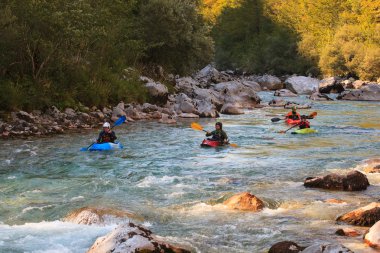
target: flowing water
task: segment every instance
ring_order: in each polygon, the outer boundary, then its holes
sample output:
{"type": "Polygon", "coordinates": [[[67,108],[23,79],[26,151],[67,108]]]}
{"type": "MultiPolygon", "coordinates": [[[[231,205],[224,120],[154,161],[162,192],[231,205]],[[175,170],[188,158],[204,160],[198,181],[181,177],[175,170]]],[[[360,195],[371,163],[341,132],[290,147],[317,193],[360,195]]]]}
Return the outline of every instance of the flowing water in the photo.
{"type": "MultiPolygon", "coordinates": [[[[80,148],[88,145],[97,136],[97,131],[67,134],[48,138],[0,141],[0,252],[85,252],[93,243],[97,237],[104,235],[117,226],[112,222],[104,226],[75,225],[61,220],[71,211],[86,206],[125,209],[140,215],[144,218],[143,224],[168,241],[189,247],[195,252],[266,252],[276,241],[291,240],[305,246],[315,242],[340,242],[359,252],[371,252],[362,245],[361,238],[343,238],[333,235],[339,226],[334,221],[337,215],[379,199],[380,175],[367,175],[372,185],[364,192],[337,192],[303,188],[303,180],[308,176],[320,175],[331,172],[345,172],[357,166],[365,159],[379,157],[380,141],[380,103],[364,102],[331,101],[327,102],[313,102],[313,109],[300,111],[303,115],[317,110],[318,116],[312,121],[312,127],[318,130],[318,134],[307,135],[277,134],[288,127],[283,122],[271,123],[270,119],[284,114],[287,110],[270,108],[250,110],[243,115],[235,116],[222,115],[221,119],[232,142],[238,144],[239,148],[204,149],[199,146],[204,134],[189,128],[191,121],[182,121],[176,125],[165,125],[152,122],[139,122],[129,123],[115,129],[120,141],[125,145],[125,149],[109,153],[89,152],[79,152],[80,148]],[[265,201],[266,207],[262,212],[256,213],[227,210],[221,203],[233,194],[247,190],[265,201]],[[345,204],[329,204],[324,201],[333,198],[343,200],[345,204]]],[[[208,129],[212,129],[216,119],[202,119],[198,121],[208,129]]],[[[263,92],[259,94],[265,102],[272,98],[271,94],[263,92]]],[[[291,99],[301,102],[311,102],[304,97],[291,99]]]]}

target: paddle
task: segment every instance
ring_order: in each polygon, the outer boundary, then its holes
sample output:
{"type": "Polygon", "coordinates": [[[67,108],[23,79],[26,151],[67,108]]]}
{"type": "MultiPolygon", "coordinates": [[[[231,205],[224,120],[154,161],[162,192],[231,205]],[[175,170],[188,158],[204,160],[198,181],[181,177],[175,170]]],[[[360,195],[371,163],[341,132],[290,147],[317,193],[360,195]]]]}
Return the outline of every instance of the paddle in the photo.
{"type": "MultiPolygon", "coordinates": [[[[313,119],[316,115],[317,117],[317,112],[314,112],[312,113],[306,118],[311,119],[309,118],[313,119]]],[[[282,134],[287,132],[289,130],[295,127],[300,125],[300,123],[297,124],[284,131],[280,131],[279,133],[283,133],[282,134]]]]}
{"type": "MultiPolygon", "coordinates": [[[[199,124],[194,122],[192,123],[191,124],[191,128],[195,130],[207,132],[209,131],[204,130],[202,126],[199,124]]],[[[230,146],[234,147],[238,147],[238,146],[237,144],[229,143],[230,146]]]]}
{"type": "MultiPolygon", "coordinates": [[[[113,125],[111,128],[112,129],[115,127],[120,125],[124,123],[126,119],[126,116],[121,116],[113,125]]],[[[82,148],[81,151],[86,151],[93,146],[96,142],[94,142],[86,148],[82,148]]]]}
{"type": "MultiPolygon", "coordinates": [[[[308,117],[307,115],[307,119],[313,119],[316,115],[317,117],[317,112],[312,112],[308,117]]],[[[287,118],[280,119],[282,118],[272,118],[271,121],[273,122],[277,122],[281,120],[285,120],[287,118]]]]}
{"type": "Polygon", "coordinates": [[[297,124],[284,131],[280,131],[279,133],[283,134],[287,132],[289,130],[299,125],[300,124],[297,124]]]}

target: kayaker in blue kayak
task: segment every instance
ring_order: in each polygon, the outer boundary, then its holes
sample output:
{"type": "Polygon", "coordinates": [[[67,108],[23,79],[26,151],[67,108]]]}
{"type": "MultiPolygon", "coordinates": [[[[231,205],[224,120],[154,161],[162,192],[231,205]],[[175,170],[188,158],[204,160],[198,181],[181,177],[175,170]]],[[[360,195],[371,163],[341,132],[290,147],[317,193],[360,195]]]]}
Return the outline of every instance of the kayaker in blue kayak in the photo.
{"type": "Polygon", "coordinates": [[[310,122],[306,120],[307,118],[308,117],[304,115],[302,116],[301,117],[301,121],[298,125],[300,130],[301,129],[310,128],[310,122]]]}
{"type": "Polygon", "coordinates": [[[213,136],[208,140],[218,141],[223,144],[227,144],[228,142],[228,137],[226,133],[222,128],[223,128],[223,126],[221,122],[217,122],[215,125],[215,130],[211,132],[207,132],[206,134],[207,138],[209,136],[213,136]]]}
{"type": "Polygon", "coordinates": [[[97,140],[97,143],[105,143],[110,142],[114,143],[117,138],[115,134],[111,129],[110,123],[106,122],[103,125],[103,130],[101,131],[97,140]]]}

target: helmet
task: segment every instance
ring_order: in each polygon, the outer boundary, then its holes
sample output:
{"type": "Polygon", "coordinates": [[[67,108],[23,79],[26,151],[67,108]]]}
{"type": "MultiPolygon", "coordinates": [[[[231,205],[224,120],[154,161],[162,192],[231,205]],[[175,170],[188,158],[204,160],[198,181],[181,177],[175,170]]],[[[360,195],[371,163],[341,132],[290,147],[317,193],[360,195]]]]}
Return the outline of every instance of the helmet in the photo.
{"type": "Polygon", "coordinates": [[[106,121],[103,125],[103,128],[110,128],[110,124],[107,122],[106,121]]]}
{"type": "Polygon", "coordinates": [[[218,122],[214,125],[217,125],[222,129],[223,126],[221,122],[218,122]]]}
{"type": "Polygon", "coordinates": [[[301,119],[306,119],[307,118],[304,114],[303,116],[302,114],[301,119]]]}

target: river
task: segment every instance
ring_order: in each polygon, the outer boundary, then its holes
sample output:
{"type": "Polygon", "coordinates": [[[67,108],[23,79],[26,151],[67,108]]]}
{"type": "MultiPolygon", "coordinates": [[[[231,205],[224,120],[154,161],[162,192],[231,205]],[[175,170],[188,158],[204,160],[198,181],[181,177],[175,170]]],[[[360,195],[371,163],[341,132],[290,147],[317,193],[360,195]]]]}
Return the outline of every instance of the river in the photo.
{"type": "MultiPolygon", "coordinates": [[[[142,223],[156,234],[165,237],[167,241],[190,247],[196,252],[266,252],[276,241],[291,240],[303,245],[325,241],[342,243],[357,252],[371,252],[363,246],[361,238],[344,238],[333,235],[337,228],[348,227],[336,225],[334,219],[338,215],[379,199],[380,174],[367,175],[371,185],[365,192],[336,192],[304,188],[303,181],[306,177],[320,175],[332,172],[344,173],[357,166],[365,159],[379,157],[380,141],[380,103],[339,101],[313,102],[303,97],[288,100],[313,103],[313,109],[301,110],[302,115],[317,111],[319,115],[310,123],[320,133],[309,135],[278,134],[287,127],[283,122],[271,123],[270,118],[284,114],[289,110],[270,108],[247,110],[244,115],[234,116],[222,115],[221,119],[232,143],[238,144],[238,148],[205,149],[198,146],[204,137],[202,132],[194,131],[189,127],[192,120],[183,120],[175,125],[165,125],[154,122],[132,122],[116,128],[116,132],[125,149],[109,153],[89,152],[79,152],[80,147],[88,146],[97,135],[98,130],[24,140],[0,140],[0,252],[68,253],[85,252],[99,236],[103,236],[117,226],[111,222],[105,226],[90,226],[73,224],[61,221],[69,212],[85,206],[106,207],[129,210],[144,217],[142,223]],[[248,191],[262,199],[267,207],[260,213],[230,211],[219,205],[234,193],[248,191]],[[333,198],[343,200],[347,204],[329,204],[324,201],[333,198]]],[[[213,128],[216,119],[199,119],[199,123],[207,129],[213,128]]],[[[263,101],[269,101],[273,96],[267,92],[260,92],[263,101]]]]}

